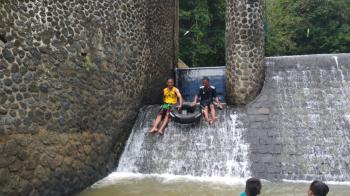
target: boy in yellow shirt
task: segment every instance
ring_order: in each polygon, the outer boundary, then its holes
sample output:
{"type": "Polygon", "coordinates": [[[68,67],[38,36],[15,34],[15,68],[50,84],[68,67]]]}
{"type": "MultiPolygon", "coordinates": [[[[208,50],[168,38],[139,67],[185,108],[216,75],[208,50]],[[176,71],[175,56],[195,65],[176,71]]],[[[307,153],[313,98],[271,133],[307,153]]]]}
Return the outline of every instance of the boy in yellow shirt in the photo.
{"type": "Polygon", "coordinates": [[[175,105],[179,111],[180,110],[183,103],[183,100],[181,94],[178,89],[174,86],[174,80],[171,78],[169,78],[166,83],[167,87],[163,89],[163,102],[164,102],[157,116],[153,126],[151,130],[148,132],[153,133],[159,132],[162,136],[164,130],[168,123],[170,119],[169,118],[170,111],[172,110],[175,105]],[[158,126],[162,120],[162,118],[164,118],[161,126],[158,131],[158,126]],[[176,106],[176,105],[179,98],[179,105],[176,106]]]}

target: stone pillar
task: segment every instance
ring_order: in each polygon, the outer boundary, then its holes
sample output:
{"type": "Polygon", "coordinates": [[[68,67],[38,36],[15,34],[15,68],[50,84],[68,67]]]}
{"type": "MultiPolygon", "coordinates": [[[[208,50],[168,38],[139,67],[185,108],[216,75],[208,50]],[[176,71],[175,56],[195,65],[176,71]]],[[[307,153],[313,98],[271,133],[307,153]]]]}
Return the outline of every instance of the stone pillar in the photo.
{"type": "Polygon", "coordinates": [[[246,104],[255,99],[262,87],[264,79],[264,41],[263,18],[263,1],[259,0],[226,0],[226,78],[227,102],[233,104],[242,105],[246,104]]]}
{"type": "Polygon", "coordinates": [[[153,103],[159,97],[165,81],[171,74],[174,66],[174,24],[175,0],[125,0],[107,1],[85,0],[54,0],[6,1],[0,0],[0,195],[70,195],[83,189],[114,170],[136,118],[143,99],[153,103]]]}

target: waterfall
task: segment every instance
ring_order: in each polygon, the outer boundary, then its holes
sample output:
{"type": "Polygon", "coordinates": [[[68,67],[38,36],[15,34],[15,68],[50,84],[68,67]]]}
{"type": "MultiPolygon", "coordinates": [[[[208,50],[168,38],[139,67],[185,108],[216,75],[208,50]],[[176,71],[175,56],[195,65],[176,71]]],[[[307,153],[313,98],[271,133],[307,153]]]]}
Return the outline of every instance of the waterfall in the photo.
{"type": "MultiPolygon", "coordinates": [[[[269,58],[267,66],[267,76],[268,80],[265,84],[262,95],[272,94],[274,96],[269,95],[269,100],[273,103],[270,107],[274,114],[270,115],[270,128],[276,131],[275,135],[270,142],[282,144],[282,148],[280,154],[276,154],[274,162],[280,163],[280,169],[277,171],[282,175],[277,178],[296,180],[307,180],[318,179],[330,181],[349,181],[350,177],[349,173],[350,169],[349,149],[350,143],[350,127],[349,114],[350,98],[349,74],[350,67],[349,55],[343,54],[337,55],[316,55],[302,56],[280,57],[269,58]]],[[[271,174],[266,174],[267,178],[271,174]]],[[[265,102],[261,105],[267,105],[265,102]]]]}
{"type": "MultiPolygon", "coordinates": [[[[350,181],[350,63],[350,55],[346,54],[336,55],[316,55],[266,58],[266,80],[260,95],[251,103],[243,107],[225,106],[223,110],[218,111],[218,120],[214,125],[210,126],[203,121],[189,125],[182,125],[171,121],[165,131],[163,136],[148,133],[159,109],[159,105],[146,106],[141,109],[115,173],[105,180],[112,180],[116,176],[131,175],[174,177],[185,176],[189,178],[195,178],[215,180],[243,179],[253,176],[269,180],[285,180],[310,181],[316,179],[339,182],[350,181]]],[[[203,76],[208,76],[217,87],[218,92],[221,96],[225,96],[224,83],[224,68],[205,68],[203,69],[193,69],[177,70],[177,85],[189,102],[194,96],[203,76]]]]}
{"type": "MultiPolygon", "coordinates": [[[[230,106],[219,112],[219,118],[215,126],[209,126],[203,122],[186,126],[171,122],[167,128],[164,136],[150,135],[146,132],[152,124],[159,106],[148,106],[142,109],[130,137],[124,153],[121,158],[117,171],[150,174],[164,174],[201,176],[238,177],[242,178],[254,176],[270,180],[308,180],[319,179],[329,181],[350,181],[350,175],[350,125],[350,55],[344,54],[331,55],[314,55],[266,58],[266,81],[260,95],[253,102],[242,108],[237,108],[230,106]]],[[[177,70],[177,83],[188,101],[194,96],[203,76],[209,76],[218,88],[219,94],[224,95],[224,68],[206,68],[202,70],[197,68],[193,69],[177,70]]]]}
{"type": "Polygon", "coordinates": [[[183,125],[172,122],[170,122],[163,136],[149,134],[147,132],[151,126],[158,110],[159,106],[146,106],[140,112],[139,117],[135,124],[129,139],[127,145],[118,165],[117,172],[125,172],[149,174],[163,174],[186,175],[208,177],[239,177],[243,178],[250,175],[249,169],[248,152],[249,145],[244,140],[245,127],[243,122],[244,114],[238,110],[228,106],[218,113],[218,120],[216,124],[210,126],[204,122],[190,125],[183,125]]]}

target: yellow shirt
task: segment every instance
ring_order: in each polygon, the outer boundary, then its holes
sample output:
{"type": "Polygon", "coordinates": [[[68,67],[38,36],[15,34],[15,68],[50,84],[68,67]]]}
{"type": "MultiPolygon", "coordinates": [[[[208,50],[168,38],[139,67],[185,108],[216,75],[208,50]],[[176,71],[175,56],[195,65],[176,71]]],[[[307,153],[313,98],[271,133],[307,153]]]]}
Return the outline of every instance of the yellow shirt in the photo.
{"type": "Polygon", "coordinates": [[[177,103],[177,96],[176,92],[177,88],[176,87],[172,87],[172,88],[170,91],[168,88],[164,88],[163,91],[163,102],[166,103],[174,105],[177,103]]]}

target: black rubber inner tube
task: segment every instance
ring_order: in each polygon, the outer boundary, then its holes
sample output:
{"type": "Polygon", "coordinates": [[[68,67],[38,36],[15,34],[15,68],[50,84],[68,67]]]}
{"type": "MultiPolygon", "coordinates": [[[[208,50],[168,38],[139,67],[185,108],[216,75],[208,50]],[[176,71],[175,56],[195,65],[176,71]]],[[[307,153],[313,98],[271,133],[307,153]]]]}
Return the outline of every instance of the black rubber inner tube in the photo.
{"type": "Polygon", "coordinates": [[[199,107],[195,106],[193,107],[192,108],[191,103],[184,102],[186,103],[183,103],[181,110],[179,111],[175,109],[170,112],[170,115],[172,119],[176,122],[183,124],[188,124],[196,122],[200,120],[201,115],[202,115],[200,110],[199,107]]]}

